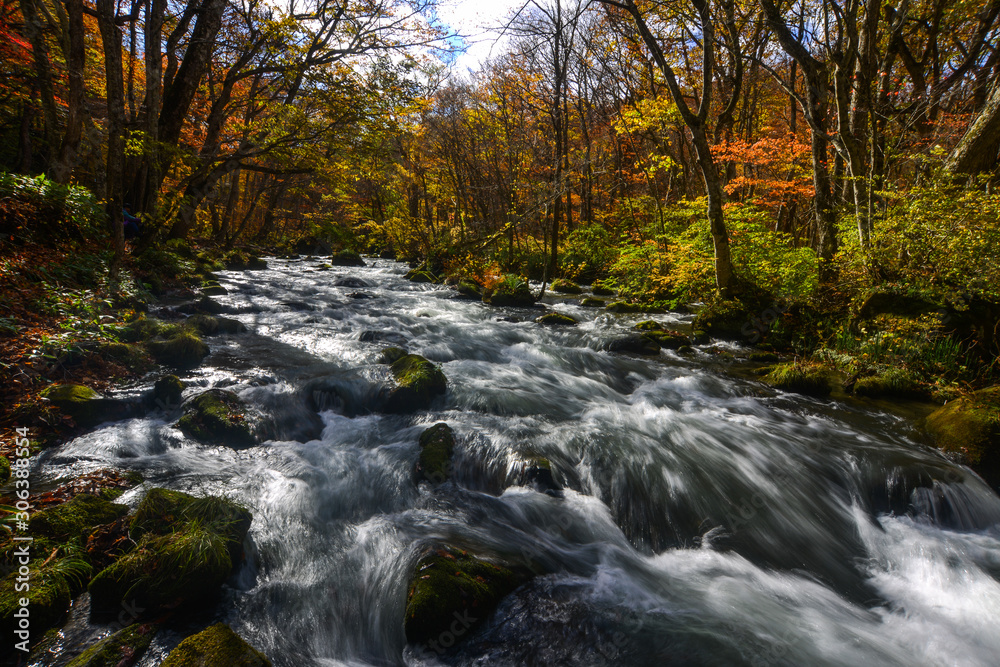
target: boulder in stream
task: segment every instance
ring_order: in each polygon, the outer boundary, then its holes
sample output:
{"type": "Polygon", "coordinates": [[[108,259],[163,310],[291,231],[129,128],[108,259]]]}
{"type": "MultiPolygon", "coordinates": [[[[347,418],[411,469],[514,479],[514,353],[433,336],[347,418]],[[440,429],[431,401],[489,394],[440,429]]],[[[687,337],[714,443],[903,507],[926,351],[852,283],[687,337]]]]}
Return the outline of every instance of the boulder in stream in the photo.
{"type": "Polygon", "coordinates": [[[439,282],[437,277],[429,271],[417,269],[408,271],[405,275],[405,278],[411,282],[422,283],[435,283],[439,282]]]}
{"type": "Polygon", "coordinates": [[[333,285],[339,287],[353,288],[356,289],[370,287],[369,283],[359,278],[351,276],[345,276],[334,281],[333,285]]]}
{"type": "Polygon", "coordinates": [[[204,357],[209,354],[209,348],[196,333],[189,330],[181,330],[174,333],[167,338],[159,338],[151,340],[147,343],[147,349],[158,363],[180,370],[190,369],[199,365],[204,357]]]}
{"type": "Polygon", "coordinates": [[[147,623],[135,623],[97,642],[71,661],[66,667],[119,667],[137,664],[148,649],[159,627],[154,624],[147,623]]]}
{"type": "Polygon", "coordinates": [[[359,254],[350,250],[342,250],[331,255],[329,264],[336,266],[357,267],[364,267],[366,264],[359,254]]]}
{"type": "Polygon", "coordinates": [[[211,336],[221,334],[230,334],[243,333],[247,331],[247,327],[237,320],[231,318],[202,314],[196,314],[189,317],[185,322],[204,336],[211,336]]]}
{"type": "Polygon", "coordinates": [[[482,291],[480,286],[471,280],[467,279],[463,279],[458,282],[456,289],[460,298],[471,299],[482,299],[482,291]]]}
{"type": "Polygon", "coordinates": [[[447,388],[447,379],[439,367],[421,356],[409,354],[392,363],[391,370],[397,384],[388,394],[385,409],[391,413],[407,413],[429,408],[434,398],[445,393],[447,388]]]}
{"type": "Polygon", "coordinates": [[[484,291],[483,301],[493,306],[508,307],[532,307],[537,300],[530,289],[528,282],[519,276],[508,274],[494,287],[484,291]]]}
{"type": "Polygon", "coordinates": [[[586,297],[580,300],[580,304],[582,307],[589,308],[604,308],[606,304],[605,300],[597,298],[591,297],[586,297]]]}
{"type": "Polygon", "coordinates": [[[394,346],[385,348],[381,351],[377,359],[377,363],[382,364],[392,364],[409,354],[407,350],[401,347],[394,346]]]}
{"type": "Polygon", "coordinates": [[[185,435],[205,444],[226,446],[236,449],[246,448],[258,444],[250,422],[246,405],[234,392],[226,390],[211,389],[185,402],[185,413],[176,424],[185,435]]]}
{"type": "Polygon", "coordinates": [[[410,643],[427,645],[434,651],[440,646],[447,648],[472,630],[487,618],[501,600],[530,578],[528,573],[511,569],[465,552],[441,547],[419,559],[410,584],[404,623],[406,638],[410,643]]]}
{"type": "Polygon", "coordinates": [[[218,623],[182,641],[167,657],[162,663],[160,667],[270,667],[271,663],[265,656],[251,646],[224,623],[218,623]]]}
{"type": "Polygon", "coordinates": [[[1000,484],[1000,385],[982,390],[949,402],[927,418],[926,425],[937,446],[943,451],[954,456],[977,472],[989,483],[994,486],[1000,484]]]}
{"type": "Polygon", "coordinates": [[[535,322],[540,324],[552,326],[574,326],[579,323],[575,318],[558,312],[550,312],[535,319],[535,322]]]}
{"type": "Polygon", "coordinates": [[[572,294],[574,295],[582,293],[582,288],[574,282],[568,279],[558,278],[551,283],[551,291],[564,294],[572,294]]]}
{"type": "Polygon", "coordinates": [[[772,366],[763,377],[763,381],[779,389],[786,391],[821,397],[831,394],[831,379],[830,372],[825,368],[818,365],[791,362],[772,366]]]}
{"type": "Polygon", "coordinates": [[[418,479],[427,481],[434,485],[447,481],[450,476],[452,465],[451,459],[455,444],[455,438],[452,430],[445,422],[440,422],[424,430],[419,437],[420,453],[416,468],[418,479]]]}
{"type": "Polygon", "coordinates": [[[70,383],[52,385],[43,390],[39,395],[59,409],[61,413],[70,416],[78,426],[91,427],[104,422],[122,418],[128,413],[128,406],[123,402],[104,397],[93,389],[83,385],[70,383]]]}
{"type": "Polygon", "coordinates": [[[607,351],[619,353],[637,354],[651,356],[658,355],[661,349],[659,344],[654,340],[639,334],[627,334],[627,335],[616,337],[607,342],[604,347],[607,351]]]}

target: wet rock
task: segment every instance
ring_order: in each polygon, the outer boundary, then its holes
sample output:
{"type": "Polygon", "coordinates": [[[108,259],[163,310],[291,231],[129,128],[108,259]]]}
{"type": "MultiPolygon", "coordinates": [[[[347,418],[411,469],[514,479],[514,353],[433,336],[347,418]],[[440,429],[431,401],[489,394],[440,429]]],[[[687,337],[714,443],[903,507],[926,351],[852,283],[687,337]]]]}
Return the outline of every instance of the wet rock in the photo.
{"type": "Polygon", "coordinates": [[[204,294],[200,299],[192,303],[182,305],[177,308],[178,312],[186,314],[203,314],[216,315],[221,313],[225,310],[223,306],[204,294]]]}
{"type": "Polygon", "coordinates": [[[199,365],[204,357],[209,354],[209,348],[194,332],[187,330],[177,332],[165,339],[154,339],[147,342],[147,349],[156,361],[160,364],[181,370],[191,369],[199,365]]]}
{"type": "Polygon", "coordinates": [[[831,376],[828,370],[820,366],[792,362],[771,367],[763,377],[763,381],[775,387],[786,391],[821,397],[829,395],[831,391],[831,376]]]}
{"type": "Polygon", "coordinates": [[[682,345],[676,349],[677,354],[688,355],[692,354],[695,352],[694,348],[689,345],[682,345]]]}
{"type": "Polygon", "coordinates": [[[482,299],[482,292],[480,286],[468,279],[461,279],[458,283],[456,288],[459,296],[468,299],[482,299]]]}
{"type": "Polygon", "coordinates": [[[446,646],[472,630],[484,621],[504,597],[530,578],[527,573],[513,570],[462,551],[450,549],[439,549],[420,559],[411,580],[405,614],[404,624],[407,641],[414,644],[441,645],[446,646]]]}
{"type": "Polygon", "coordinates": [[[484,292],[483,301],[493,306],[506,307],[530,307],[534,305],[536,300],[530,289],[529,283],[518,276],[508,274],[497,286],[484,292]]]}
{"type": "Polygon", "coordinates": [[[369,293],[363,292],[352,292],[346,295],[348,298],[355,299],[365,300],[372,299],[376,298],[375,295],[369,293]]]}
{"type": "Polygon", "coordinates": [[[606,306],[606,311],[620,314],[641,313],[655,314],[656,313],[666,313],[664,309],[658,307],[642,304],[620,301],[616,301],[606,306]]]}
{"type": "Polygon", "coordinates": [[[359,278],[348,276],[347,277],[343,277],[334,281],[333,285],[338,287],[355,288],[353,289],[365,288],[370,286],[367,282],[359,278]]]}
{"type": "Polygon", "coordinates": [[[19,626],[20,619],[14,615],[24,608],[19,604],[22,599],[28,599],[27,611],[29,615],[31,636],[37,637],[50,628],[62,623],[66,616],[71,602],[72,594],[70,583],[65,575],[61,570],[60,563],[65,563],[66,559],[44,563],[42,559],[36,559],[27,566],[29,570],[27,578],[30,583],[30,595],[26,595],[23,582],[24,576],[16,569],[0,580],[0,630],[3,634],[4,641],[0,643],[0,656],[10,656],[15,650],[14,643],[20,640],[15,633],[19,626]]]}
{"type": "Polygon", "coordinates": [[[391,370],[397,384],[389,393],[385,408],[389,413],[406,413],[429,408],[434,398],[446,392],[447,381],[440,368],[421,356],[410,354],[399,359],[391,365],[391,370]]]}
{"type": "Polygon", "coordinates": [[[178,428],[187,436],[209,445],[222,445],[237,449],[246,448],[258,443],[251,426],[246,406],[236,394],[228,390],[211,389],[191,399],[184,405],[185,413],[177,423],[178,428]]]}
{"type": "Polygon", "coordinates": [[[411,282],[422,283],[434,283],[438,282],[438,278],[428,271],[422,270],[411,270],[405,274],[405,278],[411,282]]]}
{"type": "Polygon", "coordinates": [[[267,262],[261,258],[256,256],[250,256],[247,261],[247,270],[264,270],[268,268],[267,262]]]}
{"type": "Polygon", "coordinates": [[[605,343],[605,349],[610,352],[636,354],[651,356],[658,355],[660,351],[660,347],[658,343],[645,336],[638,334],[630,334],[617,337],[605,343]]]}
{"type": "Polygon", "coordinates": [[[994,487],[1000,484],[1000,387],[990,387],[949,402],[926,418],[926,425],[936,445],[943,451],[954,456],[977,472],[994,487]]]}
{"type": "Polygon", "coordinates": [[[550,312],[535,319],[534,321],[539,324],[554,326],[573,326],[578,324],[578,320],[570,316],[556,312],[550,312]]]}
{"type": "Polygon", "coordinates": [[[526,485],[541,493],[555,497],[563,498],[563,487],[554,479],[549,460],[541,457],[537,457],[529,461],[525,469],[524,478],[526,485]]]}
{"type": "Polygon", "coordinates": [[[135,548],[98,573],[89,584],[93,612],[98,615],[108,612],[116,613],[121,603],[129,599],[131,604],[151,616],[165,609],[205,600],[218,593],[221,586],[243,559],[243,544],[252,520],[251,512],[230,501],[216,497],[197,498],[184,493],[162,489],[152,489],[142,501],[130,521],[130,535],[137,543],[135,548]]]}
{"type": "Polygon", "coordinates": [[[172,409],[180,406],[181,404],[184,385],[176,375],[167,375],[157,380],[154,384],[151,398],[155,407],[166,410],[172,409]]]}
{"type": "Polygon", "coordinates": [[[451,459],[455,444],[454,432],[446,423],[441,422],[434,425],[422,432],[419,439],[420,455],[417,463],[416,470],[418,480],[427,481],[434,485],[441,484],[449,479],[452,467],[451,459]]]}
{"type": "Polygon", "coordinates": [[[232,334],[243,333],[247,331],[247,327],[237,320],[230,318],[199,314],[188,317],[185,323],[191,326],[200,334],[204,336],[210,336],[222,334],[232,334]]]}
{"type": "Polygon", "coordinates": [[[407,341],[406,336],[397,332],[384,330],[363,330],[359,336],[359,341],[364,342],[382,342],[393,343],[399,345],[404,345],[407,341]]]}
{"type": "Polygon", "coordinates": [[[229,294],[228,290],[217,282],[213,281],[210,281],[203,284],[201,288],[202,293],[209,296],[224,295],[229,294]]]}
{"type": "Polygon", "coordinates": [[[380,364],[392,364],[409,354],[406,349],[399,347],[388,347],[381,351],[376,361],[380,364]]]}
{"type": "Polygon", "coordinates": [[[582,288],[574,282],[566,279],[560,278],[552,281],[550,289],[554,292],[565,294],[582,294],[582,288]]]}
{"type": "Polygon", "coordinates": [[[106,421],[110,421],[123,418],[128,412],[128,407],[125,403],[112,399],[106,398],[91,388],[83,385],[75,384],[58,384],[49,386],[41,392],[40,396],[59,409],[61,413],[70,416],[79,426],[91,427],[106,421]]]}
{"type": "Polygon", "coordinates": [[[98,642],[86,650],[70,662],[66,667],[130,667],[138,662],[148,649],[157,631],[157,626],[149,623],[136,623],[125,628],[98,642]]]}
{"type": "Polygon", "coordinates": [[[590,297],[584,297],[580,302],[580,306],[588,308],[603,308],[606,306],[606,302],[601,299],[590,297]]]}
{"type": "Polygon", "coordinates": [[[359,254],[353,251],[347,250],[342,250],[330,256],[330,264],[335,266],[358,267],[364,267],[366,264],[359,254]]]}
{"type": "Polygon", "coordinates": [[[185,639],[164,660],[160,667],[270,667],[271,663],[265,656],[248,644],[225,624],[219,623],[185,639]]]}
{"type": "Polygon", "coordinates": [[[654,320],[644,320],[634,325],[634,329],[641,331],[656,331],[663,330],[663,326],[658,322],[654,320]]]}
{"type": "Polygon", "coordinates": [[[95,527],[113,522],[128,513],[128,507],[108,501],[96,495],[86,494],[79,494],[69,500],[34,513],[31,518],[31,531],[37,536],[43,536],[59,540],[79,539],[83,542],[95,527]]]}
{"type": "Polygon", "coordinates": [[[656,331],[648,331],[642,334],[645,338],[655,341],[661,348],[675,350],[685,346],[689,346],[691,342],[688,336],[680,332],[672,330],[658,330],[656,331]]]}
{"type": "Polygon", "coordinates": [[[294,311],[311,311],[312,307],[310,304],[303,301],[282,301],[281,305],[294,311]]]}

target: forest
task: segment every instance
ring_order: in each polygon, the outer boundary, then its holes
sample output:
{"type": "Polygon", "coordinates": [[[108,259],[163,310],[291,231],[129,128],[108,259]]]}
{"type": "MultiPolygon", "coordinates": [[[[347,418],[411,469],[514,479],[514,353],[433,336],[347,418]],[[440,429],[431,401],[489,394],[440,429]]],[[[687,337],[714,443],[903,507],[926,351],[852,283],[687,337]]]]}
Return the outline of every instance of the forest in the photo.
{"type": "MultiPolygon", "coordinates": [[[[502,315],[489,326],[539,324],[549,337],[524,339],[536,352],[573,345],[632,360],[614,370],[579,360],[570,380],[524,390],[574,403],[586,390],[569,388],[593,371],[633,407],[642,392],[616,384],[674,358],[743,386],[894,415],[928,450],[919,456],[858,416],[828,417],[899,449],[870,462],[860,434],[851,455],[870,463],[879,482],[857,482],[857,470],[820,475],[856,500],[873,492],[871,513],[968,517],[944,527],[995,537],[1000,518],[1000,177],[1000,0],[524,0],[476,31],[450,24],[447,0],[0,0],[0,397],[0,476],[9,538],[0,549],[0,626],[17,637],[15,522],[30,496],[36,551],[30,569],[56,603],[32,601],[35,657],[45,630],[56,665],[135,664],[148,645],[161,646],[165,665],[194,664],[199,651],[225,663],[269,664],[332,659],[367,663],[525,664],[517,646],[530,630],[479,619],[465,649],[438,648],[457,608],[443,591],[454,585],[489,610],[552,571],[553,552],[519,561],[495,546],[437,539],[435,552],[392,556],[402,587],[416,562],[433,573],[407,588],[405,632],[354,627],[356,642],[318,639],[301,651],[253,618],[234,625],[262,654],[222,624],[192,634],[138,612],[108,635],[96,625],[65,624],[68,605],[87,589],[96,614],[138,597],[154,612],[191,605],[190,587],[216,590],[244,559],[248,530],[269,556],[255,516],[270,512],[211,484],[186,488],[151,463],[140,471],[111,458],[79,469],[72,481],[50,461],[70,460],[97,425],[183,410],[176,429],[203,445],[227,440],[236,451],[268,441],[311,442],[330,408],[349,421],[448,406],[419,437],[418,479],[494,493],[519,483],[562,499],[563,489],[598,499],[632,548],[647,555],[708,541],[702,526],[721,525],[734,535],[731,548],[763,568],[809,571],[851,605],[874,595],[891,607],[895,600],[845,565],[859,554],[784,560],[796,548],[754,533],[771,519],[733,520],[733,507],[760,494],[715,480],[728,511],[678,499],[639,472],[628,479],[587,477],[605,454],[548,451],[541,434],[463,474],[451,453],[473,445],[453,411],[521,416],[527,405],[461,393],[488,381],[459,363],[494,359],[492,346],[507,346],[503,364],[523,362],[505,329],[474,355],[447,341],[474,334],[445,328],[430,336],[410,314],[407,290],[450,296],[502,315]],[[395,378],[379,393],[357,378],[318,381],[276,341],[317,357],[311,365],[362,363],[359,343],[390,343],[377,357],[395,378]],[[271,312],[321,311],[309,298],[332,287],[357,290],[304,342],[271,312]],[[295,422],[280,396],[263,400],[246,368],[271,370],[267,357],[290,365],[271,374],[302,392],[309,414],[295,422]],[[225,366],[251,348],[232,342],[247,329],[271,341],[242,366],[225,366]],[[156,485],[128,516],[116,499],[152,486],[156,485]],[[481,61],[462,58],[476,40],[495,42],[481,61]],[[643,486],[642,508],[626,506],[628,484],[643,486]],[[317,280],[317,292],[295,293],[286,280],[317,280]],[[235,302],[235,294],[268,296],[268,305],[235,302]],[[352,341],[325,348],[323,330],[352,341]],[[915,498],[937,492],[933,512],[915,498]],[[235,373],[228,386],[206,368],[235,373]],[[400,298],[393,309],[355,312],[400,298]],[[476,653],[499,644],[512,653],[476,653]]],[[[711,641],[677,640],[689,664],[839,664],[803,638],[772,645],[745,620],[728,619],[711,641]],[[731,647],[724,638],[734,626],[758,639],[731,647]]],[[[663,655],[648,634],[661,627],[640,614],[626,641],[575,655],[564,664],[641,664],[663,655]]],[[[977,627],[965,665],[989,655],[988,623],[977,627]]],[[[346,628],[363,602],[328,611],[346,628]]],[[[852,665],[897,650],[873,643],[852,665]]],[[[933,665],[941,656],[926,646],[908,659],[933,665]]],[[[0,659],[28,659],[5,638],[0,659]]],[[[720,393],[708,404],[743,414],[720,393]]],[[[470,326],[481,316],[463,310],[452,316],[470,326]]],[[[994,565],[987,595],[999,605],[994,565]]]]}

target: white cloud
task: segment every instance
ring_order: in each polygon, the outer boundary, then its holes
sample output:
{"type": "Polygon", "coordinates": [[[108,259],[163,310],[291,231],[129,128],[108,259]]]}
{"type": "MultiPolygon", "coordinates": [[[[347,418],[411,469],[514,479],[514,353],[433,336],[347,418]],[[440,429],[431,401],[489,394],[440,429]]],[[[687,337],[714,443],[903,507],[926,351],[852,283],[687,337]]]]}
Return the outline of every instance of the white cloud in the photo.
{"type": "Polygon", "coordinates": [[[458,55],[453,66],[456,72],[463,73],[469,70],[476,71],[483,61],[494,55],[501,53],[507,40],[501,33],[502,26],[511,13],[524,5],[525,0],[441,0],[436,10],[439,20],[463,36],[465,45],[464,52],[458,55]]]}

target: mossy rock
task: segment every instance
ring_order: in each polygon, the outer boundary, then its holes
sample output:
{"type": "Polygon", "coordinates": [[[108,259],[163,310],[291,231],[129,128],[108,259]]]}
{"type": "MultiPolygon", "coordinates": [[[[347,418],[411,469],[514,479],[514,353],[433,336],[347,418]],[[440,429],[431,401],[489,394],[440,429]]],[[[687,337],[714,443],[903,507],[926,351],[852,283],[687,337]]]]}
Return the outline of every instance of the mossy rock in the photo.
{"type": "Polygon", "coordinates": [[[122,416],[124,406],[117,401],[105,398],[93,389],[84,385],[74,384],[59,384],[49,386],[40,393],[41,397],[46,399],[63,413],[71,417],[78,425],[86,427],[94,426],[105,421],[113,420],[122,416]]]}
{"type": "Polygon", "coordinates": [[[528,282],[517,276],[509,274],[497,285],[492,289],[484,292],[483,301],[493,306],[502,307],[532,307],[536,301],[535,296],[531,291],[528,282]]]}
{"type": "Polygon", "coordinates": [[[570,316],[556,312],[550,312],[535,319],[535,322],[543,325],[556,326],[574,326],[578,324],[578,320],[570,316]]]}
{"type": "Polygon", "coordinates": [[[230,318],[216,316],[204,314],[196,314],[187,318],[186,323],[194,328],[200,334],[204,336],[209,336],[221,334],[232,334],[247,332],[247,327],[237,320],[230,318]]]}
{"type": "Polygon", "coordinates": [[[145,317],[139,317],[126,325],[120,330],[119,339],[128,342],[142,342],[148,340],[157,334],[160,326],[158,321],[145,317]]]}
{"type": "Polygon", "coordinates": [[[63,622],[68,612],[72,597],[70,582],[60,571],[58,563],[54,561],[43,567],[42,560],[36,560],[29,564],[30,591],[18,590],[19,587],[23,589],[23,582],[18,582],[19,572],[15,570],[0,580],[0,630],[4,639],[0,646],[0,656],[9,655],[14,651],[14,643],[22,640],[14,634],[19,625],[19,619],[14,615],[22,609],[20,603],[23,598],[29,601],[27,607],[30,620],[30,632],[32,637],[39,637],[47,630],[63,622]]]}
{"type": "Polygon", "coordinates": [[[185,435],[205,444],[227,446],[236,449],[250,447],[258,443],[248,417],[246,405],[235,393],[227,390],[211,389],[189,400],[185,405],[185,413],[176,424],[185,435]]]}
{"type": "Polygon", "coordinates": [[[184,640],[169,654],[159,667],[270,667],[271,663],[265,656],[248,644],[224,623],[218,623],[184,640]]]}
{"type": "Polygon", "coordinates": [[[691,342],[688,336],[680,332],[672,330],[657,330],[655,331],[648,331],[642,334],[645,338],[655,341],[661,348],[676,350],[681,347],[690,345],[691,342]]]}
{"type": "Polygon", "coordinates": [[[447,388],[447,380],[440,368],[422,356],[409,354],[392,363],[391,370],[398,385],[390,391],[386,404],[386,410],[391,413],[406,413],[429,408],[434,398],[445,393],[447,388]]]}
{"type": "Polygon", "coordinates": [[[949,402],[926,418],[926,425],[936,444],[943,451],[953,455],[971,467],[993,486],[1000,484],[1000,386],[980,390],[972,394],[949,402]]]}
{"type": "Polygon", "coordinates": [[[618,292],[611,286],[596,280],[592,286],[593,294],[597,296],[615,296],[618,292]]]}
{"type": "Polygon", "coordinates": [[[928,394],[914,378],[904,370],[899,368],[890,368],[879,374],[858,379],[854,386],[854,393],[859,396],[872,397],[888,397],[893,398],[916,399],[926,398],[928,394]]]}
{"type": "Polygon", "coordinates": [[[422,283],[434,283],[438,282],[438,278],[428,271],[422,270],[411,270],[405,274],[405,278],[411,282],[422,283]]]}
{"type": "Polygon", "coordinates": [[[147,355],[141,346],[133,344],[111,342],[103,344],[97,349],[97,354],[106,359],[112,360],[122,365],[131,370],[139,372],[148,370],[152,365],[147,355]]]}
{"type": "Polygon", "coordinates": [[[780,361],[781,359],[780,355],[772,352],[756,351],[749,354],[748,359],[749,361],[757,363],[775,363],[780,361]]]}
{"type": "Polygon", "coordinates": [[[7,457],[3,455],[0,455],[0,485],[5,484],[10,480],[12,472],[10,463],[7,457]]]}
{"type": "Polygon", "coordinates": [[[430,642],[448,643],[442,641],[446,633],[450,633],[452,642],[458,637],[466,636],[494,610],[501,600],[530,578],[527,573],[513,570],[461,551],[450,549],[439,549],[418,561],[410,586],[404,623],[406,637],[409,643],[434,645],[430,642]],[[456,620],[460,622],[461,630],[457,632],[456,620]]]}
{"type": "Polygon", "coordinates": [[[792,362],[778,365],[771,367],[763,378],[765,382],[775,387],[786,391],[822,397],[831,394],[831,378],[828,370],[820,366],[797,363],[792,362]]]}
{"type": "Polygon", "coordinates": [[[175,375],[167,375],[158,379],[154,384],[152,394],[152,400],[154,405],[161,409],[172,409],[180,406],[182,401],[182,395],[184,388],[183,382],[175,375]]]}
{"type": "Polygon", "coordinates": [[[146,624],[135,623],[98,642],[68,663],[67,667],[128,667],[137,663],[148,649],[157,631],[157,625],[145,623],[146,624]]]}
{"type": "Polygon", "coordinates": [[[147,348],[156,361],[160,364],[181,370],[191,369],[199,365],[205,356],[209,355],[209,347],[192,331],[179,331],[168,338],[151,340],[147,344],[147,348]]]}
{"type": "MultiPolygon", "coordinates": [[[[195,522],[226,537],[232,545],[241,550],[243,540],[250,526],[253,517],[247,509],[229,500],[215,496],[197,497],[183,492],[161,488],[150,489],[129,520],[129,532],[135,539],[147,534],[162,535],[169,534],[178,526],[190,522],[195,522]]],[[[234,560],[238,560],[241,552],[237,551],[234,560]]]]}
{"type": "Polygon", "coordinates": [[[267,261],[257,256],[249,256],[247,262],[247,270],[264,270],[268,268],[267,261]]]}
{"type": "Polygon", "coordinates": [[[752,312],[748,306],[741,301],[734,299],[727,300],[717,299],[708,304],[698,312],[692,323],[693,330],[704,332],[708,335],[727,340],[738,340],[753,332],[751,321],[752,312]]]}
{"type": "Polygon", "coordinates": [[[206,295],[202,295],[197,301],[190,303],[184,304],[178,307],[176,311],[188,314],[199,314],[216,315],[223,312],[224,308],[221,304],[206,295]]]}
{"type": "Polygon", "coordinates": [[[63,540],[78,538],[85,540],[87,536],[95,527],[112,522],[128,513],[128,506],[113,503],[96,495],[80,494],[69,500],[34,513],[31,518],[31,533],[63,540]]]}
{"type": "Polygon", "coordinates": [[[201,290],[204,295],[212,296],[225,295],[229,293],[227,289],[215,281],[207,281],[202,284],[201,290]]]}
{"type": "Polygon", "coordinates": [[[383,364],[392,364],[409,354],[407,350],[403,348],[394,346],[383,349],[380,353],[376,363],[383,364]]]}
{"type": "Polygon", "coordinates": [[[584,297],[580,302],[580,306],[588,308],[603,308],[606,306],[606,302],[601,299],[590,297],[584,297]]]}
{"type": "Polygon", "coordinates": [[[367,265],[358,253],[350,250],[342,250],[331,255],[329,263],[334,266],[357,267],[363,267],[367,265]]]}
{"type": "Polygon", "coordinates": [[[582,293],[582,288],[577,284],[569,280],[560,278],[555,280],[551,284],[551,290],[558,293],[578,295],[582,293]]]}
{"type": "Polygon", "coordinates": [[[478,285],[470,280],[464,279],[459,281],[456,288],[460,296],[469,299],[482,299],[482,291],[478,285]]]}
{"type": "Polygon", "coordinates": [[[644,320],[634,325],[634,329],[641,331],[656,331],[663,330],[663,325],[655,320],[644,320]]]}
{"type": "Polygon", "coordinates": [[[661,349],[659,344],[654,340],[644,335],[636,334],[628,334],[628,335],[616,337],[605,344],[605,349],[611,352],[652,356],[658,355],[661,349]]]}
{"type": "Polygon", "coordinates": [[[422,432],[419,439],[420,453],[416,468],[418,480],[425,480],[435,485],[445,482],[450,477],[451,467],[451,459],[455,444],[455,438],[452,430],[446,423],[440,422],[426,429],[422,432]]]}

